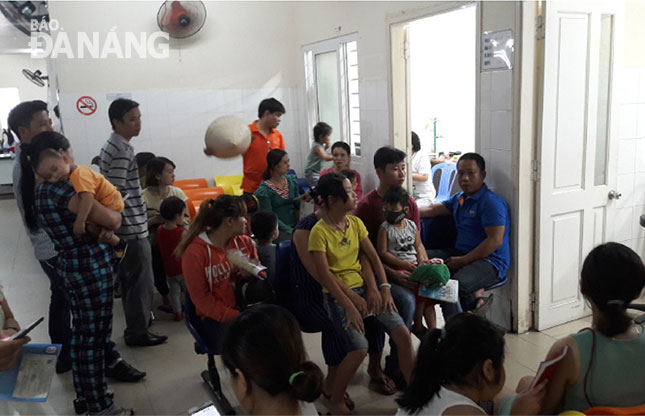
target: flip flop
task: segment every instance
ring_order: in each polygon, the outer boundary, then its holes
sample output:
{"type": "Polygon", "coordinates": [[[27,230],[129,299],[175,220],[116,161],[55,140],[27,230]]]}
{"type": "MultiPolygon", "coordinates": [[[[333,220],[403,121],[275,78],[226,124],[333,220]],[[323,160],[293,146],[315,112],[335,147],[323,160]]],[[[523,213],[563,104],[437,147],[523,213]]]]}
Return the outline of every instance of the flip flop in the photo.
{"type": "Polygon", "coordinates": [[[483,303],[472,311],[472,313],[482,317],[486,317],[485,316],[489,310],[493,300],[494,296],[493,294],[488,295],[490,296],[484,297],[479,297],[475,299],[478,304],[479,300],[483,300],[483,303]]]}
{"type": "MultiPolygon", "coordinates": [[[[355,403],[346,391],[344,394],[344,402],[347,408],[351,411],[353,411],[355,407],[355,403]]],[[[330,401],[331,401],[331,396],[325,392],[323,390],[322,394],[324,398],[330,401]]]]}
{"type": "Polygon", "coordinates": [[[394,382],[392,379],[385,375],[382,376],[384,377],[379,380],[371,379],[369,383],[368,388],[380,394],[388,396],[395,394],[398,391],[394,382]]]}

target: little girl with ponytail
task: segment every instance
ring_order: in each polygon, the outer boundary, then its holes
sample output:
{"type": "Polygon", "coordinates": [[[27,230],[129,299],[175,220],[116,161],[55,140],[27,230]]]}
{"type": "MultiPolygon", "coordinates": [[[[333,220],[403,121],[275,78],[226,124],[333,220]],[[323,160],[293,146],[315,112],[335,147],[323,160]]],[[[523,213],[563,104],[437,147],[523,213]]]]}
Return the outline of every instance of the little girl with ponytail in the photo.
{"type": "Polygon", "coordinates": [[[242,312],[230,326],[225,336],[222,353],[223,362],[230,372],[234,393],[247,414],[262,415],[288,414],[293,415],[318,415],[313,403],[320,395],[322,390],[323,374],[319,367],[307,358],[298,323],[291,313],[279,306],[265,304],[255,306],[242,312]]]}
{"type": "Polygon", "coordinates": [[[496,406],[496,414],[538,414],[541,401],[544,396],[546,383],[543,382],[532,388],[523,388],[522,383],[517,387],[518,396],[502,398],[500,393],[505,384],[504,351],[505,342],[502,332],[484,318],[469,312],[453,316],[446,324],[445,328],[429,330],[424,336],[418,350],[416,364],[411,382],[401,397],[396,400],[400,407],[396,416],[415,415],[487,415],[479,403],[494,401],[496,406]]]}

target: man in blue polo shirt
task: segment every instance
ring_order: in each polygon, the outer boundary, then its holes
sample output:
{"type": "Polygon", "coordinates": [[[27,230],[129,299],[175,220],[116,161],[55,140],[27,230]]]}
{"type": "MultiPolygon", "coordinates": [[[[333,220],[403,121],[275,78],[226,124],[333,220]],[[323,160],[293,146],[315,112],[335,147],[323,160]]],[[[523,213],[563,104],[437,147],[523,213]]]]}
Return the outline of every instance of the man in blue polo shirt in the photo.
{"type": "MultiPolygon", "coordinates": [[[[507,204],[504,199],[489,190],[484,182],[486,175],[484,158],[476,153],[467,153],[460,157],[457,166],[457,180],[463,192],[454,195],[448,200],[421,210],[421,217],[433,217],[452,214],[457,228],[457,240],[454,248],[428,251],[428,258],[439,257],[445,259],[446,265],[451,269],[452,278],[459,281],[459,295],[461,307],[465,310],[478,310],[491,301],[491,297],[483,298],[484,289],[498,282],[506,275],[510,260],[509,235],[510,221],[507,204]]],[[[443,304],[444,315],[450,316],[459,310],[443,304]]]]}

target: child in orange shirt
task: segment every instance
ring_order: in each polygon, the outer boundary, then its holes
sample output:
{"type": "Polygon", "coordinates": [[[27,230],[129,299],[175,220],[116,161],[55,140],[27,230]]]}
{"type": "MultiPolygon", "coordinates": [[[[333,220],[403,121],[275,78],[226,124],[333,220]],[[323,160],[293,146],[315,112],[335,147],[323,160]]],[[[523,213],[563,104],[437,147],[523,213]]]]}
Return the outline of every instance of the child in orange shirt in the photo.
{"type": "Polygon", "coordinates": [[[109,244],[115,247],[118,259],[123,257],[127,244],[125,240],[118,237],[113,233],[99,228],[87,222],[91,209],[93,201],[97,200],[100,204],[113,211],[122,212],[124,208],[123,198],[120,193],[105,177],[86,166],[76,165],[70,148],[65,151],[49,149],[43,152],[35,172],[45,181],[52,183],[69,180],[77,193],[69,202],[78,204],[78,213],[73,227],[74,233],[81,235],[90,232],[106,238],[109,244]]]}

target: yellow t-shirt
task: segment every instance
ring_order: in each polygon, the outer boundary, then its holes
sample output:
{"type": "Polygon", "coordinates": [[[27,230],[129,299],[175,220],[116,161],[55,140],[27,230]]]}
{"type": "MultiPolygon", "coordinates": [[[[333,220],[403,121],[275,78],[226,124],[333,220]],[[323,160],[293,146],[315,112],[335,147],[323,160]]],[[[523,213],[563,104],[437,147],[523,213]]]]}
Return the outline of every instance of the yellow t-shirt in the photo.
{"type": "Polygon", "coordinates": [[[359,258],[360,242],[368,237],[368,233],[362,221],[357,217],[348,215],[349,226],[345,232],[333,229],[323,220],[319,220],[313,228],[310,233],[308,244],[308,249],[312,251],[325,252],[330,270],[333,274],[350,288],[355,288],[363,286],[364,282],[361,273],[362,270],[359,258]]]}
{"type": "Polygon", "coordinates": [[[122,212],[124,208],[124,203],[120,192],[101,174],[94,171],[90,167],[78,165],[71,173],[69,179],[77,193],[86,192],[91,193],[100,204],[113,211],[122,212]]]}

